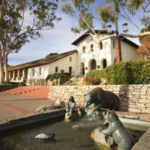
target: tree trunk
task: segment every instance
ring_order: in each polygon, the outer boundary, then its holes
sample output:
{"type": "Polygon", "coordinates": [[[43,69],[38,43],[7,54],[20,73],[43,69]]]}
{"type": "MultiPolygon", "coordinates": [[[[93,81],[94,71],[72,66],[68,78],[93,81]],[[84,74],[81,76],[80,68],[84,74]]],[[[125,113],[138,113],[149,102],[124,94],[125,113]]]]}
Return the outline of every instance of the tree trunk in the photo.
{"type": "Polygon", "coordinates": [[[0,85],[2,85],[3,77],[3,71],[2,58],[2,52],[0,52],[0,85]]]}
{"type": "Polygon", "coordinates": [[[7,59],[7,55],[5,53],[4,60],[4,67],[5,75],[5,79],[4,77],[5,82],[8,82],[8,72],[7,59]]]}

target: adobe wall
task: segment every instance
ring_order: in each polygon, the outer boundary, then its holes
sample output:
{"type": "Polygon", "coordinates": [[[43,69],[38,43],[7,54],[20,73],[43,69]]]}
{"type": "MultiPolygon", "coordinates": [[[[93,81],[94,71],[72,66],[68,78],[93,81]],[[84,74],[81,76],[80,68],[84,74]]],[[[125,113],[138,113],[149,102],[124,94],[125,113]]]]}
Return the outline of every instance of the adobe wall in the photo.
{"type": "Polygon", "coordinates": [[[150,113],[150,84],[145,84],[147,85],[91,85],[87,86],[83,85],[77,86],[51,86],[50,92],[49,93],[48,98],[52,100],[57,100],[62,101],[62,100],[66,102],[68,101],[70,96],[74,96],[76,103],[80,105],[84,105],[84,94],[85,94],[91,90],[96,87],[100,87],[104,90],[107,90],[112,92],[116,94],[119,98],[121,102],[121,109],[122,111],[126,111],[142,113],[150,113]]]}

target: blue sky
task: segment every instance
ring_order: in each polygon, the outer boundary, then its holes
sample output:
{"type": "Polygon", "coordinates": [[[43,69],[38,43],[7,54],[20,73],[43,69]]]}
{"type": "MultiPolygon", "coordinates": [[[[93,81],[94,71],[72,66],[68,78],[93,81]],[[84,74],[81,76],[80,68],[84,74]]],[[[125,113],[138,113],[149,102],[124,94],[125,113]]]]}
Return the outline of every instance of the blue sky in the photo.
{"type": "MultiPolygon", "coordinates": [[[[72,31],[71,33],[71,27],[76,26],[77,26],[77,24],[76,20],[72,17],[62,12],[60,9],[62,2],[58,2],[58,9],[56,12],[57,17],[61,17],[63,19],[62,20],[54,25],[54,29],[43,31],[40,32],[42,36],[43,37],[36,40],[30,40],[30,43],[26,43],[21,49],[18,53],[12,53],[8,55],[8,64],[12,65],[16,65],[36,60],[44,58],[47,54],[56,52],[60,54],[61,53],[72,50],[76,49],[76,46],[70,44],[74,41],[84,33],[85,31],[75,35],[72,31]]],[[[139,30],[133,25],[122,18],[120,18],[118,22],[119,32],[123,34],[122,25],[124,23],[128,23],[128,28],[129,28],[128,34],[138,34],[139,30]]],[[[93,13],[95,17],[94,22],[94,29],[101,29],[100,26],[100,21],[98,18],[98,14],[95,13],[95,8],[100,4],[99,2],[95,2],[92,7],[93,13]]],[[[140,19],[143,15],[142,11],[141,9],[133,18],[135,24],[139,24],[137,25],[141,28],[145,27],[144,26],[140,24],[139,17],[140,19]]],[[[32,19],[27,13],[25,16],[25,25],[32,23],[32,19]]],[[[138,38],[127,38],[139,45],[140,45],[138,38]]],[[[116,29],[114,25],[112,25],[112,29],[116,29]]]]}

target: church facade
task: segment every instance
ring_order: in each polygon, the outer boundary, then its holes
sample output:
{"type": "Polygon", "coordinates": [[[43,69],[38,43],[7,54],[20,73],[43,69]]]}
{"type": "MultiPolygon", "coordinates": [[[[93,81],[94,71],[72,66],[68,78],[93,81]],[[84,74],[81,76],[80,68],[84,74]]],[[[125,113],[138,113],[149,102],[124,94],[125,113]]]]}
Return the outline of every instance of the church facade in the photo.
{"type": "MultiPolygon", "coordinates": [[[[76,50],[69,51],[61,54],[59,54],[42,59],[22,64],[14,66],[8,68],[9,77],[9,81],[12,82],[22,82],[25,80],[40,79],[44,79],[48,76],[46,75],[52,74],[56,72],[60,73],[62,69],[65,72],[69,72],[73,75],[71,76],[78,75],[83,75],[90,71],[94,69],[103,69],[108,66],[116,62],[116,46],[115,41],[111,40],[110,38],[102,41],[103,42],[99,42],[99,40],[96,40],[96,34],[94,39],[90,34],[87,33],[91,31],[87,31],[87,32],[74,41],[72,44],[76,46],[76,50]]],[[[138,45],[129,40],[125,38],[121,42],[121,49],[122,61],[135,60],[139,60],[139,59],[143,60],[142,56],[137,52],[138,45]]],[[[96,32],[100,31],[100,37],[105,38],[103,37],[109,36],[109,35],[106,30],[95,30],[96,32]]]]}

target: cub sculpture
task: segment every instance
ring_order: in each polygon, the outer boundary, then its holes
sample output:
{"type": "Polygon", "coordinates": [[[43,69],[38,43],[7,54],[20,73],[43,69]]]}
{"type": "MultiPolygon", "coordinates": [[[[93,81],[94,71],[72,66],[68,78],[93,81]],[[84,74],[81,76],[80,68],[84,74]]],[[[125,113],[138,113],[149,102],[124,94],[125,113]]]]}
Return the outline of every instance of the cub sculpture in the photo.
{"type": "Polygon", "coordinates": [[[118,150],[129,150],[134,146],[135,142],[132,136],[126,129],[123,125],[114,111],[115,110],[111,111],[107,111],[107,118],[105,123],[104,124],[110,123],[109,124],[109,125],[107,129],[105,130],[100,131],[106,135],[112,136],[115,142],[118,146],[118,150]]]}
{"type": "Polygon", "coordinates": [[[84,101],[86,109],[89,105],[92,105],[90,109],[87,114],[90,115],[95,111],[100,110],[102,109],[100,108],[107,108],[111,110],[116,109],[114,110],[119,111],[120,109],[120,101],[118,97],[113,93],[109,91],[104,91],[102,88],[98,87],[96,88],[95,88],[86,94],[84,96],[84,101]]]}

